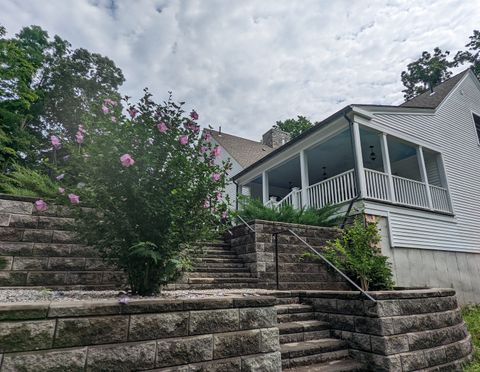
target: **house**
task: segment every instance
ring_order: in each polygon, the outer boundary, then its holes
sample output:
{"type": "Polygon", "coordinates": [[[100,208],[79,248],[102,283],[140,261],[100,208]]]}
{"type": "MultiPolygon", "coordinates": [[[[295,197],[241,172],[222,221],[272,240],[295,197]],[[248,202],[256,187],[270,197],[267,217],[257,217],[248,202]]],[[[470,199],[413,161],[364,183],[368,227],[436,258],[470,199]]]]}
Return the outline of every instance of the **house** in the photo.
{"type": "MultiPolygon", "coordinates": [[[[480,196],[480,82],[469,68],[423,94],[398,106],[357,104],[347,106],[282,146],[265,152],[259,159],[241,164],[232,179],[239,191],[263,200],[265,205],[275,206],[289,204],[298,207],[320,208],[328,204],[338,204],[346,211],[349,206],[377,219],[382,232],[382,252],[391,258],[397,286],[455,287],[462,303],[480,302],[480,196]]],[[[246,146],[231,156],[235,159],[251,156],[246,146]]]]}
{"type": "MultiPolygon", "coordinates": [[[[230,158],[233,167],[228,175],[232,177],[253,164],[277,148],[288,142],[290,138],[289,134],[275,128],[270,129],[262,137],[262,141],[258,142],[244,138],[225,133],[223,133],[220,127],[218,131],[209,129],[205,130],[210,133],[212,137],[211,141],[214,146],[219,146],[221,149],[220,155],[215,161],[220,164],[230,158]]],[[[231,181],[226,187],[225,192],[229,197],[231,206],[235,208],[237,199],[237,184],[231,181]]]]}

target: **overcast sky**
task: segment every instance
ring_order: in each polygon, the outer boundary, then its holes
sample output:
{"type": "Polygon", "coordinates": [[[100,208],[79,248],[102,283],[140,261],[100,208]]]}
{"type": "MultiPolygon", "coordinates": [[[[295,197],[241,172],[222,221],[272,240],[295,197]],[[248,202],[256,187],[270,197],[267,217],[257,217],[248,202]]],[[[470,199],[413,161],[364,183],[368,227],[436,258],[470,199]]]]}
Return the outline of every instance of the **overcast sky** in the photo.
{"type": "Polygon", "coordinates": [[[455,52],[463,47],[474,29],[480,29],[480,0],[432,1],[359,1],[258,0],[254,1],[236,0],[137,1],[129,0],[1,0],[0,20],[11,36],[27,25],[35,24],[70,41],[74,47],[84,47],[112,58],[127,77],[121,92],[138,98],[147,85],[159,101],[171,90],[176,99],[185,101],[199,112],[201,125],[222,126],[223,131],[257,140],[278,120],[304,115],[315,121],[320,120],[349,103],[397,104],[402,102],[400,72],[424,50],[431,50],[436,46],[455,52]]]}

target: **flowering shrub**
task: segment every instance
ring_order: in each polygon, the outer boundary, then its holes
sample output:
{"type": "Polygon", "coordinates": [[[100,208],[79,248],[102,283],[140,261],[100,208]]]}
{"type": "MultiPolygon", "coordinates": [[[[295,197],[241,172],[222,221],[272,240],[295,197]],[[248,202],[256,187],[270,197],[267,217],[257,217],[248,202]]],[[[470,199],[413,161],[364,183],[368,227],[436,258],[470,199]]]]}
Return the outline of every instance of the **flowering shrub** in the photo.
{"type": "Polygon", "coordinates": [[[226,183],[226,171],[232,166],[227,161],[217,166],[213,160],[219,156],[219,150],[215,149],[208,134],[202,135],[197,121],[198,115],[194,110],[186,116],[180,104],[176,104],[171,97],[161,105],[153,102],[147,90],[137,106],[127,103],[127,116],[123,115],[120,103],[106,99],[99,108],[96,121],[85,124],[79,132],[82,146],[72,161],[79,165],[80,172],[76,177],[85,186],[76,190],[62,190],[73,204],[87,203],[95,208],[96,213],[80,212],[77,229],[85,242],[99,248],[106,257],[117,259],[120,267],[126,271],[133,292],[143,295],[159,292],[161,285],[174,280],[192,257],[197,242],[215,237],[222,218],[226,217],[228,200],[223,202],[219,197],[226,183]]]}

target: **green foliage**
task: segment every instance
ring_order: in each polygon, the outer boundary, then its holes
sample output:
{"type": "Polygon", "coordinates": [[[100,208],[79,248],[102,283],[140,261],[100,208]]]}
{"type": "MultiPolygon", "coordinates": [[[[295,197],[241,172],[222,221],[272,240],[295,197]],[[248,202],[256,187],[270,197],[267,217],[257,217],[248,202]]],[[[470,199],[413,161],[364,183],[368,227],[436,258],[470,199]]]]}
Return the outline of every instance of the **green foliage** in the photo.
{"type": "Polygon", "coordinates": [[[290,118],[292,119],[287,119],[283,121],[277,121],[273,127],[281,130],[290,134],[292,139],[296,137],[305,131],[311,128],[314,124],[305,117],[299,115],[296,119],[290,118]]]}
{"type": "Polygon", "coordinates": [[[469,37],[470,41],[464,46],[468,49],[465,51],[459,51],[455,57],[455,61],[460,64],[471,63],[472,68],[477,77],[480,79],[480,30],[474,30],[473,35],[469,37]]]}
{"type": "Polygon", "coordinates": [[[449,51],[442,51],[440,48],[436,47],[432,53],[424,51],[419,59],[407,65],[407,71],[403,71],[401,74],[401,80],[406,89],[402,91],[406,100],[408,100],[418,95],[427,91],[430,87],[434,87],[450,77],[452,74],[448,69],[455,66],[455,62],[447,59],[450,53],[449,51]]]}
{"type": "MultiPolygon", "coordinates": [[[[85,123],[85,143],[74,151],[73,161],[80,172],[75,178],[86,185],[78,190],[81,202],[95,206],[96,215],[80,210],[77,230],[84,241],[96,247],[108,258],[118,259],[118,265],[127,272],[132,291],[142,295],[149,295],[159,291],[161,285],[176,279],[195,255],[195,242],[209,240],[219,236],[218,228],[221,218],[226,216],[228,197],[225,203],[219,197],[227,181],[226,171],[231,168],[230,162],[214,163],[214,158],[218,156],[208,135],[202,136],[196,123],[196,112],[186,117],[181,105],[172,101],[171,97],[161,105],[153,102],[147,90],[138,105],[131,105],[127,102],[129,117],[125,117],[121,106],[118,102],[104,101],[102,111],[99,103],[95,111],[96,119],[85,123]],[[134,163],[122,162],[120,158],[128,153],[134,163]]],[[[73,192],[67,187],[66,193],[73,192]]]]}
{"type": "Polygon", "coordinates": [[[0,192],[13,195],[22,196],[40,197],[54,199],[58,193],[58,186],[47,176],[34,170],[15,164],[12,173],[0,175],[0,192]]]}
{"type": "Polygon", "coordinates": [[[351,278],[357,279],[362,289],[367,290],[376,290],[389,289],[393,288],[393,277],[390,264],[387,257],[382,255],[377,245],[380,241],[380,237],[378,231],[376,223],[369,223],[365,225],[359,216],[354,221],[352,225],[343,230],[341,237],[327,243],[324,252],[325,257],[351,278]]]}
{"type": "Polygon", "coordinates": [[[468,372],[476,372],[480,371],[480,306],[469,306],[462,309],[462,315],[472,339],[474,347],[474,360],[468,365],[464,367],[463,371],[468,372]]]}
{"type": "Polygon", "coordinates": [[[338,208],[334,206],[327,206],[321,209],[315,209],[311,208],[305,209],[295,209],[289,205],[285,205],[278,208],[272,208],[264,206],[260,200],[254,198],[242,197],[240,199],[240,210],[236,213],[248,222],[257,219],[262,220],[301,224],[327,227],[331,226],[335,226],[339,224],[339,218],[337,215],[338,208]]]}

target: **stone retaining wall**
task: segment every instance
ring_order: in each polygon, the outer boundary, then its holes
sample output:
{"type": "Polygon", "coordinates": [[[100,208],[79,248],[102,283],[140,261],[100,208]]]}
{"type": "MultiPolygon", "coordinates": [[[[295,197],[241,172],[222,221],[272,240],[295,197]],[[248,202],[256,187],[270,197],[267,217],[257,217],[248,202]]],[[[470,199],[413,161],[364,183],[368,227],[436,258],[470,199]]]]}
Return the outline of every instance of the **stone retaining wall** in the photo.
{"type": "Polygon", "coordinates": [[[16,304],[0,304],[0,371],[41,371],[45,370],[66,371],[122,371],[160,369],[160,371],[281,371],[281,363],[274,297],[260,297],[219,298],[184,300],[131,300],[126,306],[114,301],[16,304]]]}
{"type": "Polygon", "coordinates": [[[448,289],[420,290],[377,292],[368,292],[377,300],[377,304],[363,297],[357,292],[319,292],[305,293],[301,295],[302,302],[312,304],[315,308],[317,319],[329,322],[335,336],[346,340],[349,344],[351,356],[378,371],[432,371],[449,370],[462,371],[462,364],[469,361],[472,355],[471,339],[461,316],[454,290],[448,289]]]}
{"type": "Polygon", "coordinates": [[[0,195],[0,262],[0,287],[26,287],[35,286],[64,289],[108,289],[117,287],[125,282],[123,273],[101,259],[95,249],[79,244],[72,229],[74,222],[70,210],[66,207],[51,205],[45,212],[37,212],[33,207],[34,199],[26,198],[14,198],[0,195]]]}
{"type": "MultiPolygon", "coordinates": [[[[249,224],[255,230],[255,234],[244,225],[238,225],[232,230],[231,243],[232,247],[244,261],[251,271],[260,281],[259,286],[266,288],[276,288],[275,242],[272,233],[287,229],[291,229],[315,248],[322,248],[328,240],[335,238],[339,233],[338,229],[259,220],[255,220],[249,224]]],[[[349,290],[349,286],[339,275],[333,272],[322,262],[303,257],[304,253],[308,252],[309,248],[294,236],[288,233],[283,233],[278,235],[279,289],[349,290]]]]}

